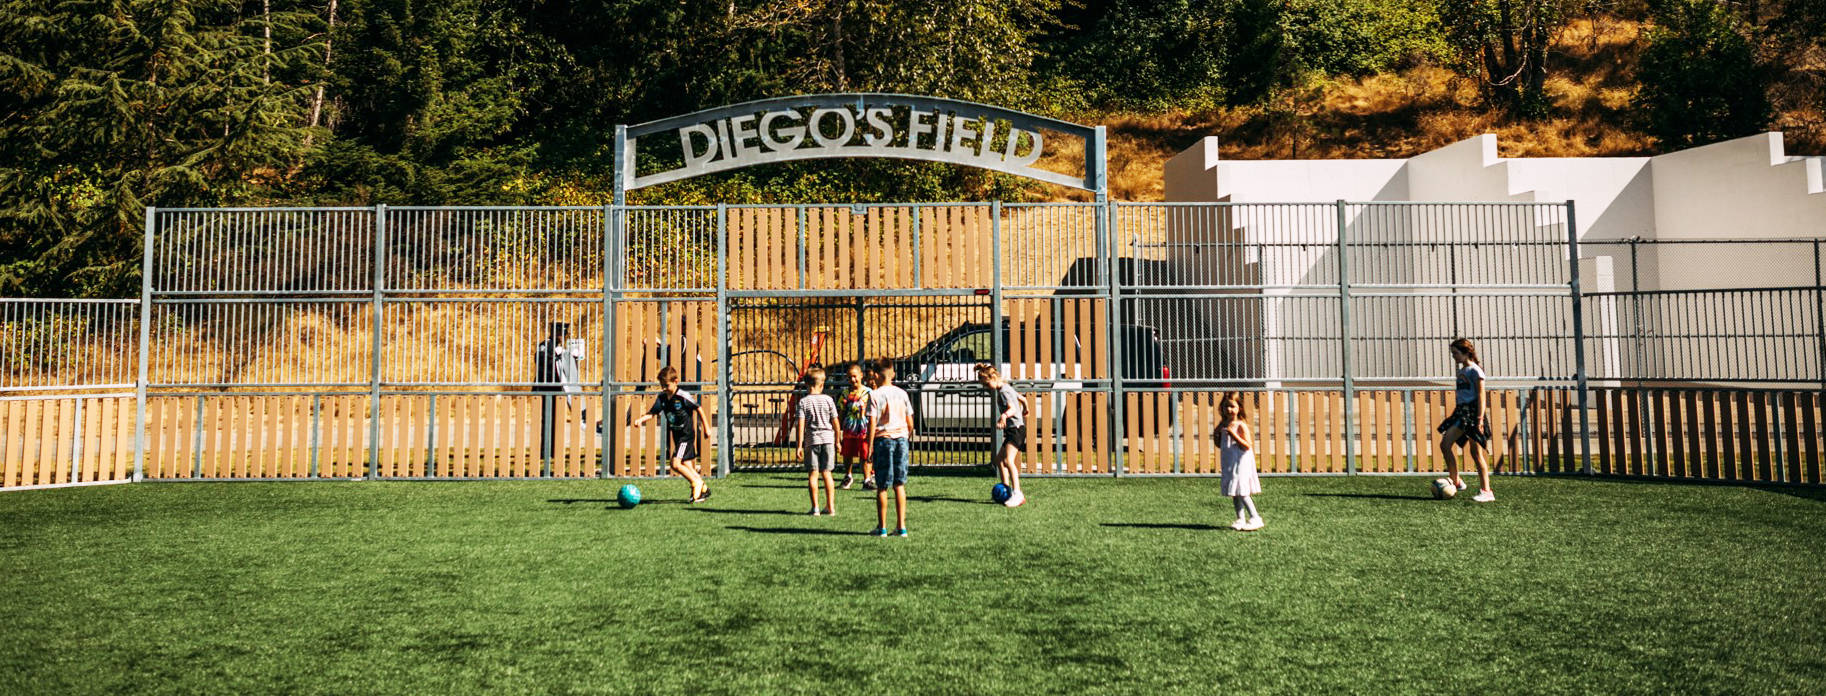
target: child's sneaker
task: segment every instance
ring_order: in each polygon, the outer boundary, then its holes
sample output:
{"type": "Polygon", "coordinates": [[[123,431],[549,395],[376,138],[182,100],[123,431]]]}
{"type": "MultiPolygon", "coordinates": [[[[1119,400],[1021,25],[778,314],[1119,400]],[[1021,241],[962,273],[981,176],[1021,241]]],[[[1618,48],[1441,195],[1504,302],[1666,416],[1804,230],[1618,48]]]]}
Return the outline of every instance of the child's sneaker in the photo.
{"type": "Polygon", "coordinates": [[[1241,531],[1255,531],[1264,528],[1265,524],[1260,517],[1253,517],[1237,529],[1241,531]]]}
{"type": "Polygon", "coordinates": [[[1009,499],[1006,504],[1009,507],[1018,507],[1024,504],[1025,500],[1024,492],[1016,491],[1009,499]]]}
{"type": "Polygon", "coordinates": [[[828,507],[823,510],[822,514],[826,516],[835,516],[834,508],[828,507]]]}
{"type": "Polygon", "coordinates": [[[814,507],[807,513],[811,516],[820,516],[822,513],[819,508],[814,507]]]}
{"type": "Polygon", "coordinates": [[[1243,518],[1236,518],[1229,526],[1231,529],[1241,531],[1245,524],[1246,524],[1247,520],[1243,518]]]}
{"type": "Polygon", "coordinates": [[[909,536],[907,529],[903,527],[896,530],[893,536],[905,538],[909,536]]]}
{"type": "Polygon", "coordinates": [[[864,478],[862,485],[863,489],[868,490],[874,490],[876,486],[872,478],[864,478]]]}
{"type": "Polygon", "coordinates": [[[844,490],[850,490],[853,482],[853,476],[846,473],[839,487],[844,490]]]}
{"type": "Polygon", "coordinates": [[[878,527],[870,533],[872,536],[883,537],[887,537],[890,533],[884,528],[880,528],[878,527]]]}
{"type": "Polygon", "coordinates": [[[1487,490],[1483,490],[1472,498],[1473,502],[1484,503],[1494,502],[1495,498],[1493,491],[1487,490]]]}

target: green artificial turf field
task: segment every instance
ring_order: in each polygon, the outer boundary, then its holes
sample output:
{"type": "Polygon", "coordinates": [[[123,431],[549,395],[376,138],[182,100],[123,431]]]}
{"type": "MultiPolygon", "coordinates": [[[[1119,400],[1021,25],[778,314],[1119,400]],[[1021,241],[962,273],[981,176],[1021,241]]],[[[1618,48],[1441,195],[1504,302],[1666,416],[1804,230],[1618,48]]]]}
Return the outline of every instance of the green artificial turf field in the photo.
{"type": "Polygon", "coordinates": [[[1821,693],[1826,690],[1826,492],[1543,478],[1499,478],[1497,504],[1427,500],[1427,478],[1268,478],[1259,502],[1269,527],[1253,534],[1228,531],[1230,505],[1210,479],[1030,480],[1028,506],[1012,510],[987,504],[989,477],[914,475],[910,538],[874,538],[872,493],[840,491],[838,517],[809,517],[801,476],[748,474],[715,483],[711,501],[687,507],[680,481],[639,481],[650,502],[625,512],[610,502],[620,482],[152,484],[0,494],[0,693],[429,693],[1643,693],[1821,693]]]}

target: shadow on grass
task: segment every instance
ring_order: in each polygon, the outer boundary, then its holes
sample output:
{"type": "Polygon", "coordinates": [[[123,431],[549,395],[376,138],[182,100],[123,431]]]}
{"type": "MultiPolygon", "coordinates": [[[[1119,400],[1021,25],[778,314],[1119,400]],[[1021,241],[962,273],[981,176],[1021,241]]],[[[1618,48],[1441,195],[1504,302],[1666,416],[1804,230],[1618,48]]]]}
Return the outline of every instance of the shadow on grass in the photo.
{"type": "Polygon", "coordinates": [[[807,528],[769,527],[727,526],[726,529],[768,534],[809,535],[842,536],[870,536],[870,532],[807,528]]]}
{"type": "Polygon", "coordinates": [[[907,499],[911,502],[951,502],[971,504],[1000,506],[1000,504],[989,501],[966,499],[954,497],[942,496],[913,496],[909,495],[907,499]]]}
{"type": "Polygon", "coordinates": [[[1304,493],[1304,497],[1320,497],[1387,500],[1412,501],[1430,501],[1434,499],[1429,496],[1409,496],[1381,494],[1333,493],[1304,493]]]}
{"type": "Polygon", "coordinates": [[[1103,523],[1099,526],[1118,528],[1161,529],[1207,530],[1216,531],[1232,531],[1230,528],[1204,524],[1182,523],[1103,523]]]}
{"type": "MultiPolygon", "coordinates": [[[[579,504],[603,504],[619,506],[619,501],[615,499],[603,499],[576,498],[572,499],[547,499],[547,503],[564,505],[579,504]]],[[[686,504],[685,500],[642,500],[638,505],[686,504]]]]}
{"type": "Polygon", "coordinates": [[[744,509],[710,508],[695,507],[689,510],[693,512],[724,514],[769,515],[783,515],[806,516],[804,512],[796,512],[787,510],[771,509],[744,509]]]}

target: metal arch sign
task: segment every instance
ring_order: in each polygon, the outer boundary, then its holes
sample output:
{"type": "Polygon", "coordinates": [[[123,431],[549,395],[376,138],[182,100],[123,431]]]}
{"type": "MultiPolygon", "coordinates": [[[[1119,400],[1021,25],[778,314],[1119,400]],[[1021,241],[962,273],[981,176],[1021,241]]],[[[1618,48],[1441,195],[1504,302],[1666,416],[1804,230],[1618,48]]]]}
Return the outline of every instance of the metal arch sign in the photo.
{"type": "Polygon", "coordinates": [[[616,129],[616,195],[626,191],[754,165],[827,158],[898,158],[968,165],[1105,194],[1104,130],[978,103],[912,95],[858,93],[794,96],[730,105],[616,129]],[[1085,156],[1082,177],[1034,167],[1048,143],[1048,133],[1081,140],[1085,156]],[[640,144],[644,137],[676,158],[683,165],[657,172],[641,173],[640,144]]]}

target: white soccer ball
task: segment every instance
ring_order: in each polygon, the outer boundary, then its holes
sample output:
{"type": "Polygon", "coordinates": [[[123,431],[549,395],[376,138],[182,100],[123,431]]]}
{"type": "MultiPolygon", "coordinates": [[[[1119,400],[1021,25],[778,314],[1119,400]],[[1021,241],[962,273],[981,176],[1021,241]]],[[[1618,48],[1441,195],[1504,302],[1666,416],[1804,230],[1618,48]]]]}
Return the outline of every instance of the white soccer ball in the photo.
{"type": "Polygon", "coordinates": [[[1439,478],[1434,480],[1432,488],[1434,497],[1441,500],[1453,498],[1459,490],[1446,478],[1439,478]]]}

